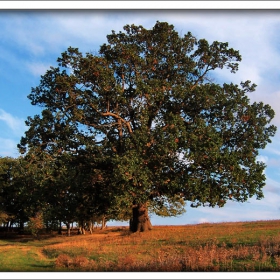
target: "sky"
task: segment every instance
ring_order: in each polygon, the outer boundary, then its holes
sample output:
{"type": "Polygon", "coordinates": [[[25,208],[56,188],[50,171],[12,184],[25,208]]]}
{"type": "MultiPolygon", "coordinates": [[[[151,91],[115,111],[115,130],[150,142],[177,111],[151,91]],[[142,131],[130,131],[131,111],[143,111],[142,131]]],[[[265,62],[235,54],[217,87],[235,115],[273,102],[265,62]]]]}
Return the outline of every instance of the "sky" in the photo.
{"type": "MultiPolygon", "coordinates": [[[[225,69],[216,72],[215,77],[219,82],[232,82],[238,84],[242,81],[250,80],[257,85],[257,90],[249,95],[251,102],[260,101],[271,105],[276,114],[273,122],[276,126],[280,126],[280,58],[280,10],[276,9],[267,10],[233,9],[178,9],[172,7],[168,9],[146,9],[90,9],[86,10],[40,9],[36,10],[20,9],[0,9],[0,157],[8,156],[15,157],[19,155],[16,147],[27,128],[24,123],[28,116],[33,116],[40,113],[41,109],[32,105],[27,97],[33,87],[39,85],[40,77],[52,66],[57,66],[56,60],[69,46],[76,47],[83,52],[97,52],[100,45],[107,42],[105,37],[113,31],[122,31],[124,25],[129,24],[141,25],[147,28],[152,28],[157,20],[164,21],[174,25],[176,30],[183,35],[189,31],[198,39],[204,38],[210,42],[217,41],[229,43],[229,47],[239,50],[242,57],[238,72],[234,75],[225,69]]],[[[258,159],[266,163],[266,185],[263,190],[265,198],[261,200],[251,199],[244,203],[229,202],[222,208],[190,208],[187,203],[186,213],[178,217],[166,218],[151,216],[152,225],[185,225],[189,224],[265,220],[280,219],[280,129],[265,150],[261,150],[258,159]]],[[[109,222],[108,225],[127,225],[127,223],[109,222]]]]}

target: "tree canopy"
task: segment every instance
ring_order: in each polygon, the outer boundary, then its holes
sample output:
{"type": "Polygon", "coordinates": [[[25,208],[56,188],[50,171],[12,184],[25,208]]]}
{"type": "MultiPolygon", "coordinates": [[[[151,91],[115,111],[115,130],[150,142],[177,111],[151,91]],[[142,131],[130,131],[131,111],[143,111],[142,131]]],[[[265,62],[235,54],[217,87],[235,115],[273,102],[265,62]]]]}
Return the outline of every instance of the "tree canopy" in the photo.
{"type": "MultiPolygon", "coordinates": [[[[107,206],[100,211],[109,211],[113,206],[128,207],[132,205],[139,213],[132,218],[132,230],[146,230],[147,215],[141,220],[140,210],[146,207],[160,215],[175,215],[182,212],[186,201],[190,201],[192,206],[222,206],[229,200],[243,202],[253,196],[260,200],[263,196],[262,188],[265,184],[264,163],[256,160],[260,149],[264,149],[276,132],[276,127],[270,124],[275,112],[269,105],[261,103],[251,103],[248,95],[255,90],[256,85],[247,80],[237,85],[232,83],[216,84],[211,78],[211,71],[225,68],[235,73],[241,60],[241,56],[238,51],[228,47],[228,43],[215,41],[210,44],[206,39],[197,39],[190,32],[180,37],[174,26],[164,22],[156,22],[153,28],[147,29],[142,26],[126,25],[123,32],[112,31],[107,37],[108,42],[101,46],[98,54],[87,53],[83,54],[76,48],[70,47],[57,59],[58,65],[49,69],[41,78],[40,84],[32,90],[28,97],[33,105],[42,106],[42,114],[27,118],[26,123],[29,127],[18,146],[22,153],[31,154],[37,159],[43,153],[56,162],[64,158],[69,158],[66,163],[73,163],[72,170],[78,170],[78,166],[83,166],[82,170],[89,170],[81,177],[88,180],[77,184],[77,191],[82,190],[87,198],[99,195],[100,205],[107,206]]],[[[97,199],[93,199],[91,203],[98,205],[97,199]]],[[[79,178],[74,176],[72,182],[79,178]]],[[[66,188],[64,183],[60,188],[66,188]]]]}

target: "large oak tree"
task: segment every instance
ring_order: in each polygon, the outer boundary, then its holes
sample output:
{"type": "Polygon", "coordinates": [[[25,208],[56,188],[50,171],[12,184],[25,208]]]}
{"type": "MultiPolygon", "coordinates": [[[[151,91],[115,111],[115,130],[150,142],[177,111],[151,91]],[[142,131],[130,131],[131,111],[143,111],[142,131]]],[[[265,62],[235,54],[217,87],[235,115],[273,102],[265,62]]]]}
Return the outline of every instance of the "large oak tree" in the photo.
{"type": "Polygon", "coordinates": [[[176,215],[177,211],[181,211],[185,201],[190,201],[193,206],[223,206],[228,199],[243,202],[253,196],[260,200],[263,196],[262,189],[265,183],[264,163],[257,161],[259,150],[264,148],[274,135],[277,128],[269,123],[274,118],[274,112],[270,106],[262,103],[251,103],[248,94],[254,91],[256,86],[249,81],[238,84],[217,84],[211,80],[211,70],[227,68],[234,74],[238,69],[238,62],[242,60],[239,52],[231,48],[225,43],[215,41],[210,44],[204,39],[197,40],[190,32],[181,37],[173,26],[165,22],[156,22],[153,28],[147,29],[141,26],[129,25],[124,26],[124,32],[113,32],[107,36],[108,42],[101,46],[98,54],[87,53],[83,55],[77,48],[70,47],[58,59],[58,66],[50,68],[42,77],[38,87],[33,88],[29,98],[33,105],[42,106],[42,114],[27,118],[28,129],[19,146],[22,152],[35,151],[44,151],[54,158],[63,153],[71,154],[82,162],[88,161],[100,174],[100,180],[106,180],[106,195],[108,200],[116,199],[134,207],[130,226],[132,231],[144,231],[151,227],[147,208],[157,213],[176,215]]]}

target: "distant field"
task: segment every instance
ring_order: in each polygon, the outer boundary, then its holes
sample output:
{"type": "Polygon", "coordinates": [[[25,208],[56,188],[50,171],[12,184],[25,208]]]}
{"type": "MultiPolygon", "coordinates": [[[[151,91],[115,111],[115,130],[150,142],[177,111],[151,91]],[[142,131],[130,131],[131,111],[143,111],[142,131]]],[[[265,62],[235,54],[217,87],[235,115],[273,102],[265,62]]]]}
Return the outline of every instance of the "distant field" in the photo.
{"type": "Polygon", "coordinates": [[[35,240],[30,236],[2,236],[0,240],[0,272],[67,272],[71,271],[80,272],[92,271],[101,272],[134,272],[138,271],[145,272],[157,272],[222,271],[232,272],[259,271],[267,272],[272,271],[280,271],[280,220],[267,221],[205,224],[178,226],[155,226],[152,231],[145,233],[130,233],[127,227],[110,227],[105,230],[96,229],[93,234],[66,236],[49,236],[41,235],[40,240],[35,240]]]}

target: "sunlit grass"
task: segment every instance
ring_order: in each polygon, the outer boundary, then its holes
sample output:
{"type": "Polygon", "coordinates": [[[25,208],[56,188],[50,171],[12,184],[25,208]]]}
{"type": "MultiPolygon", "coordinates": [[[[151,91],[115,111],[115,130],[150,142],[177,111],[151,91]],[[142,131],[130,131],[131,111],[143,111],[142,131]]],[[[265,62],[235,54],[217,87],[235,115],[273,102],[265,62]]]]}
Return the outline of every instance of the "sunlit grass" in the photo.
{"type": "Polygon", "coordinates": [[[110,228],[104,231],[96,230],[93,234],[51,237],[47,239],[35,240],[30,239],[8,240],[0,240],[0,271],[96,271],[100,272],[111,271],[145,271],[149,272],[164,271],[177,272],[188,271],[227,271],[231,272],[258,271],[280,271],[280,221],[270,221],[206,224],[179,226],[157,226],[147,233],[130,233],[127,228],[110,228]]]}

